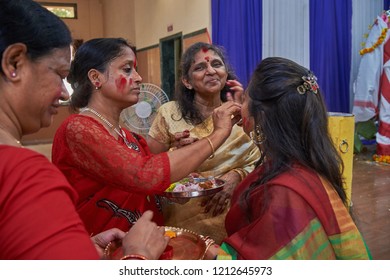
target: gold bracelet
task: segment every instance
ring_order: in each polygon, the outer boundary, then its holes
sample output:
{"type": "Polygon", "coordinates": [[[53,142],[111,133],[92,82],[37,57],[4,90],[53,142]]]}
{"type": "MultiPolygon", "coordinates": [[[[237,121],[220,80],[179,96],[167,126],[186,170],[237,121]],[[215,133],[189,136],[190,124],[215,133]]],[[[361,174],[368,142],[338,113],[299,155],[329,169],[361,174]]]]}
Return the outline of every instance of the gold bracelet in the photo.
{"type": "Polygon", "coordinates": [[[244,181],[243,180],[246,176],[245,172],[243,170],[236,168],[237,169],[232,169],[232,171],[236,172],[240,177],[240,181],[244,181]]]}
{"type": "Polygon", "coordinates": [[[119,259],[122,260],[127,260],[131,259],[142,260],[148,260],[145,256],[137,254],[128,254],[130,255],[126,255],[119,259]]]}
{"type": "Polygon", "coordinates": [[[214,146],[212,142],[207,135],[205,138],[209,143],[211,147],[212,151],[212,153],[210,157],[208,158],[210,159],[214,158],[215,154],[214,155],[215,151],[214,146]]]}

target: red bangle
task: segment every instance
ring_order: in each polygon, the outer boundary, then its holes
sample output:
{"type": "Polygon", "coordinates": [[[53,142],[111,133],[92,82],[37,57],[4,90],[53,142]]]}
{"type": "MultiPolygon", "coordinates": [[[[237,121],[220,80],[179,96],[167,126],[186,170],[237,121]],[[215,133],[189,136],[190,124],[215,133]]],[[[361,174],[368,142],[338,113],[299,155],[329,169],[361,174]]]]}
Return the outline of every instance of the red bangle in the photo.
{"type": "Polygon", "coordinates": [[[136,259],[137,260],[148,260],[145,256],[137,254],[131,254],[123,256],[120,260],[136,259]]]}

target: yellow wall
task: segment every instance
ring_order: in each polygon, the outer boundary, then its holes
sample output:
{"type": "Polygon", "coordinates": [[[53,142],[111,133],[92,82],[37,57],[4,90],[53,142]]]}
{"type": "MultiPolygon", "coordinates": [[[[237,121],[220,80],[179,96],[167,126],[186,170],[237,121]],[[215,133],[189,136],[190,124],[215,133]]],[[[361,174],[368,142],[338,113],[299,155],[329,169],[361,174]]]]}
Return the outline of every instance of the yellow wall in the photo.
{"type": "Polygon", "coordinates": [[[77,3],[78,19],[64,19],[64,21],[69,27],[75,39],[80,39],[87,40],[98,37],[123,37],[140,49],[146,48],[158,44],[160,39],[180,32],[184,35],[198,31],[206,28],[210,33],[211,29],[211,0],[104,0],[37,0],[40,2],[77,3]],[[166,27],[173,24],[173,30],[169,32],[166,27]]]}
{"type": "Polygon", "coordinates": [[[103,31],[104,37],[122,37],[128,40],[131,44],[136,45],[136,41],[135,34],[136,26],[134,14],[134,4],[135,0],[101,0],[102,4],[103,23],[103,31]]]}
{"type": "MultiPolygon", "coordinates": [[[[161,87],[160,51],[159,46],[160,39],[179,33],[183,35],[183,50],[196,41],[204,41],[209,42],[209,33],[211,29],[211,0],[44,0],[40,2],[76,3],[78,19],[63,19],[72,33],[73,38],[85,41],[99,37],[122,37],[126,39],[140,50],[137,54],[139,72],[143,78],[143,82],[153,83],[161,87]],[[202,30],[207,31],[193,36],[187,35],[202,30]],[[167,32],[167,26],[173,24],[173,31],[167,32]]],[[[23,137],[24,143],[39,143],[51,141],[59,124],[69,115],[67,106],[61,108],[59,115],[55,116],[54,122],[51,127],[42,129],[36,133],[23,137]]]]}
{"type": "Polygon", "coordinates": [[[40,2],[76,3],[78,19],[64,19],[64,22],[67,24],[71,31],[74,39],[81,39],[85,41],[93,38],[102,37],[123,37],[135,45],[135,30],[134,7],[134,0],[47,0],[39,1],[40,2]]]}
{"type": "Polygon", "coordinates": [[[198,31],[207,28],[210,33],[211,21],[211,0],[135,0],[135,10],[136,44],[138,49],[142,49],[148,47],[158,44],[160,39],[167,37],[180,32],[184,35],[198,31]],[[167,26],[172,24],[174,29],[170,32],[167,31],[167,26]]]}
{"type": "Polygon", "coordinates": [[[103,35],[102,9],[101,0],[45,0],[36,2],[40,2],[77,3],[77,19],[64,19],[64,21],[67,25],[71,31],[74,39],[83,39],[84,41],[95,37],[102,37],[103,35]]]}

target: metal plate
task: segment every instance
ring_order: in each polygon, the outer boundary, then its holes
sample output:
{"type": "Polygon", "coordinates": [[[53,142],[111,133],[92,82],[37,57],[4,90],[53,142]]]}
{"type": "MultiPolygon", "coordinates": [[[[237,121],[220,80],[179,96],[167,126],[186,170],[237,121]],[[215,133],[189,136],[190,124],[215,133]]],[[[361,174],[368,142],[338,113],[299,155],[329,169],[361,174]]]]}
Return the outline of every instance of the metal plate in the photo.
{"type": "MultiPolygon", "coordinates": [[[[203,259],[205,253],[206,247],[206,242],[204,237],[193,232],[185,229],[173,227],[166,226],[164,231],[171,231],[176,233],[176,236],[171,238],[168,244],[172,249],[173,251],[169,259],[176,260],[198,260],[203,259]]],[[[123,255],[123,251],[121,245],[121,240],[117,240],[108,244],[104,251],[104,255],[105,259],[114,260],[119,260],[123,255]]]]}
{"type": "Polygon", "coordinates": [[[222,179],[214,178],[216,187],[211,188],[198,191],[197,190],[187,191],[178,192],[168,191],[163,192],[161,195],[166,197],[169,198],[193,198],[203,196],[212,195],[222,190],[226,182],[222,179]]]}
{"type": "Polygon", "coordinates": [[[199,260],[203,258],[206,248],[206,244],[203,236],[197,234],[191,231],[185,229],[173,227],[165,227],[165,231],[172,231],[176,233],[176,237],[171,238],[168,244],[173,248],[173,253],[172,260],[199,260]]]}

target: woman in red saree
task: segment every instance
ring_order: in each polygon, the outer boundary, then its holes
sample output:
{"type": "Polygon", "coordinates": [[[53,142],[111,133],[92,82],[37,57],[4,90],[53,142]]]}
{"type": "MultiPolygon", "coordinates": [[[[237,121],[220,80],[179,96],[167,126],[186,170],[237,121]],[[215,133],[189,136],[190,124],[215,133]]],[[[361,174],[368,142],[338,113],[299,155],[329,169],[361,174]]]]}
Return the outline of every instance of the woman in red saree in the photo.
{"type": "Polygon", "coordinates": [[[243,128],[258,146],[262,154],[256,168],[236,189],[233,195],[231,208],[226,217],[225,223],[228,235],[221,247],[212,245],[207,253],[208,258],[227,259],[367,259],[371,257],[362,237],[351,217],[346,206],[346,195],[343,188],[342,171],[342,162],[328,134],[327,113],[314,73],[286,58],[265,58],[258,66],[253,75],[244,97],[242,110],[243,128]]]}
{"type": "Polygon", "coordinates": [[[142,79],[136,70],[136,60],[134,52],[127,42],[120,38],[102,38],[91,40],[83,44],[76,52],[68,79],[74,90],[71,100],[71,107],[78,113],[67,118],[57,130],[53,143],[52,159],[79,194],[77,210],[89,233],[96,233],[108,228],[115,227],[127,231],[146,210],[153,210],[154,220],[158,225],[163,225],[159,202],[155,196],[169,187],[170,183],[181,179],[193,171],[219,147],[230,134],[232,127],[240,117],[231,118],[240,113],[240,104],[230,101],[213,111],[214,130],[212,134],[180,150],[155,155],[151,154],[144,138],[120,126],[119,119],[122,110],[137,103],[142,79]]]}
{"type": "MultiPolygon", "coordinates": [[[[71,32],[61,19],[35,1],[29,0],[0,1],[0,178],[0,260],[28,260],[32,259],[49,260],[60,260],[97,259],[103,257],[104,250],[108,244],[116,239],[122,239],[122,248],[127,259],[137,259],[142,258],[157,259],[166,247],[168,241],[162,228],[158,229],[155,223],[151,222],[152,212],[147,212],[127,234],[115,228],[93,235],[88,234],[79,216],[75,210],[76,194],[62,173],[43,155],[22,146],[22,137],[51,125],[53,118],[58,113],[59,101],[69,99],[69,94],[63,82],[69,71],[71,54],[69,47],[72,41],[71,32]]],[[[4,264],[1,270],[1,275],[14,275],[11,267],[8,274],[4,264]]]]}

